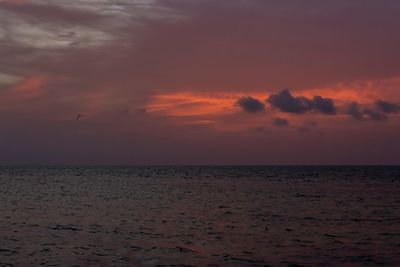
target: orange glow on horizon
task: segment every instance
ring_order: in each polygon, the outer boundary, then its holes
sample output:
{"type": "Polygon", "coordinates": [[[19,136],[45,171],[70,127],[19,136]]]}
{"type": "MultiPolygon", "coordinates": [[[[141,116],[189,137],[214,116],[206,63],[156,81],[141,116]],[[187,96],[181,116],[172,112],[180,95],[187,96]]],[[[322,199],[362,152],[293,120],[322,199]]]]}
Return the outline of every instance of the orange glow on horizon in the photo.
{"type": "MultiPolygon", "coordinates": [[[[153,96],[150,102],[144,107],[148,113],[153,113],[162,114],[168,116],[174,116],[181,117],[192,116],[215,115],[224,115],[232,113],[238,108],[235,104],[238,98],[244,95],[260,95],[259,91],[252,94],[247,93],[247,94],[235,92],[209,93],[182,92],[158,95],[153,96]]],[[[265,95],[263,95],[264,99],[265,95]]]]}
{"type": "Polygon", "coordinates": [[[207,92],[185,91],[153,95],[145,107],[146,113],[156,115],[170,117],[176,125],[193,125],[204,126],[208,125],[216,129],[227,131],[242,131],[246,129],[251,129],[266,123],[271,123],[272,119],[277,117],[286,119],[290,121],[290,125],[300,126],[307,121],[318,120],[319,124],[323,124],[327,127],[331,127],[335,121],[340,121],[350,119],[345,113],[345,109],[350,102],[354,101],[364,106],[373,108],[375,101],[379,99],[385,100],[398,101],[392,97],[396,95],[398,86],[400,86],[400,78],[396,78],[380,81],[361,81],[350,83],[341,83],[328,87],[307,89],[291,90],[291,94],[295,97],[302,96],[309,98],[319,95],[325,98],[332,98],[338,111],[337,116],[329,116],[313,112],[301,115],[281,112],[277,109],[270,106],[266,100],[270,95],[278,93],[281,90],[271,91],[250,91],[246,92],[226,91],[207,92]],[[250,96],[263,102],[266,106],[266,110],[258,114],[248,114],[240,109],[236,102],[239,98],[244,96],[250,96]]]}
{"type": "MultiPolygon", "coordinates": [[[[147,112],[160,115],[182,117],[211,115],[215,116],[231,114],[239,111],[239,107],[235,103],[240,97],[247,96],[253,97],[263,102],[267,99],[269,95],[279,92],[279,90],[272,92],[253,91],[245,92],[222,91],[203,93],[192,91],[174,92],[170,93],[154,95],[145,107],[147,112]]],[[[338,106],[343,106],[350,102],[354,101],[362,105],[367,105],[372,104],[378,99],[388,100],[393,99],[393,95],[396,95],[397,89],[400,85],[400,78],[396,78],[380,81],[361,81],[350,83],[341,83],[328,87],[307,89],[295,90],[290,91],[295,96],[304,96],[308,98],[312,98],[317,95],[327,98],[333,99],[338,106]]],[[[269,105],[266,103],[268,109],[269,105]]]]}

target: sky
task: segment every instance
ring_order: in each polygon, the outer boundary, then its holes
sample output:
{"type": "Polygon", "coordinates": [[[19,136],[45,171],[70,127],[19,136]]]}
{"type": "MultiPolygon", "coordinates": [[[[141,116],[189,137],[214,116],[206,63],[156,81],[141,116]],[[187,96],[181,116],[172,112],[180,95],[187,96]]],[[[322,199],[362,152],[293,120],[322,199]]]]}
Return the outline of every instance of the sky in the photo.
{"type": "Polygon", "coordinates": [[[0,165],[24,164],[57,165],[69,164],[96,165],[296,165],[400,164],[400,33],[400,2],[396,0],[270,0],[0,0],[0,165]]]}

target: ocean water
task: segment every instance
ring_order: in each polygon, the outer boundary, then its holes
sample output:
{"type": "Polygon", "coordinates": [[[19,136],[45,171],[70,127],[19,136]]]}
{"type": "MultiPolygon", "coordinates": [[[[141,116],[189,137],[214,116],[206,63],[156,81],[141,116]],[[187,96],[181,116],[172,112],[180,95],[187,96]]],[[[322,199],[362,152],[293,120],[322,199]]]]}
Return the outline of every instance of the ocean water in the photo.
{"type": "Polygon", "coordinates": [[[400,167],[0,167],[0,266],[292,266],[400,266],[400,167]]]}

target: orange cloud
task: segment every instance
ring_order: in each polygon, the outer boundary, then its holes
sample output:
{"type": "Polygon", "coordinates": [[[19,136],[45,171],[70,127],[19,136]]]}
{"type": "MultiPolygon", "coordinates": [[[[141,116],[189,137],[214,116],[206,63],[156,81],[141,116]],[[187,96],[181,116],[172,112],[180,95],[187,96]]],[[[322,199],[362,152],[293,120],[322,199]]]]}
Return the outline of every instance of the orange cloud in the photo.
{"type": "MultiPolygon", "coordinates": [[[[270,91],[258,91],[236,92],[228,91],[218,92],[200,93],[193,91],[175,92],[164,94],[154,95],[145,107],[147,112],[160,114],[170,116],[190,116],[217,115],[228,114],[238,110],[235,103],[239,97],[246,96],[251,96],[263,101],[272,93],[278,92],[280,90],[270,91]]],[[[328,98],[332,98],[337,104],[343,104],[348,102],[355,101],[361,104],[368,104],[372,103],[377,99],[385,99],[400,100],[398,94],[398,89],[400,86],[400,77],[384,80],[373,80],[359,81],[348,83],[340,83],[327,87],[306,89],[292,90],[293,95],[298,96],[312,97],[318,95],[328,98]]]]}
{"type": "MultiPolygon", "coordinates": [[[[236,103],[239,98],[245,96],[251,96],[264,102],[270,94],[278,92],[280,90],[268,91],[257,91],[239,92],[229,91],[207,92],[209,93],[190,91],[187,90],[182,92],[176,92],[154,95],[150,100],[145,107],[147,113],[174,118],[174,123],[180,125],[211,125],[215,128],[222,129],[244,130],[239,128],[253,128],[267,123],[269,117],[277,115],[278,111],[267,105],[267,113],[259,116],[248,116],[240,118],[236,115],[233,117],[229,115],[240,114],[240,109],[236,103]]],[[[372,106],[377,99],[389,99],[393,101],[400,101],[397,91],[400,85],[400,77],[386,80],[359,81],[348,83],[339,83],[328,87],[294,90],[290,91],[296,96],[303,96],[311,98],[317,95],[327,98],[333,99],[337,107],[344,109],[349,102],[355,101],[362,105],[372,106]]],[[[330,125],[334,120],[341,121],[349,116],[345,115],[327,117],[319,114],[306,114],[302,116],[286,114],[279,114],[289,119],[292,125],[301,125],[304,121],[311,118],[306,118],[303,116],[313,116],[324,124],[330,125]]]]}
{"type": "MultiPolygon", "coordinates": [[[[153,96],[150,102],[145,107],[146,111],[150,113],[155,113],[168,116],[175,116],[180,117],[193,116],[216,115],[226,115],[235,112],[238,108],[235,104],[238,98],[250,93],[229,92],[211,93],[199,93],[192,91],[194,92],[180,92],[158,95],[153,96]]],[[[253,92],[250,94],[255,97],[260,97],[260,99],[264,99],[266,97],[265,93],[253,92]]]]}
{"type": "Polygon", "coordinates": [[[399,101],[398,89],[400,86],[400,77],[394,77],[396,78],[381,80],[371,80],[359,81],[344,83],[340,83],[330,86],[326,87],[303,90],[300,92],[303,96],[310,97],[316,95],[320,95],[325,97],[334,99],[338,103],[343,103],[353,101],[355,101],[361,104],[368,104],[375,101],[377,99],[390,99],[394,100],[399,101]]]}
{"type": "Polygon", "coordinates": [[[43,89],[44,85],[49,81],[48,77],[44,75],[34,75],[24,80],[24,81],[17,85],[12,88],[12,92],[14,92],[23,96],[24,97],[29,98],[33,98],[39,96],[43,93],[43,89]]]}

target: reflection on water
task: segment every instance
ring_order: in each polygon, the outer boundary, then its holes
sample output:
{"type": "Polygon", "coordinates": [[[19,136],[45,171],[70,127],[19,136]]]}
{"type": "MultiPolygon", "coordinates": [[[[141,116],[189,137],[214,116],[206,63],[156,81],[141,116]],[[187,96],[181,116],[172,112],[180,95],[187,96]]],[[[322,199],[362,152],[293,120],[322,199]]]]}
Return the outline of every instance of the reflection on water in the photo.
{"type": "Polygon", "coordinates": [[[0,172],[0,266],[294,266],[400,266],[400,168],[392,167],[117,167],[100,168],[92,167],[1,167],[0,172]]]}

